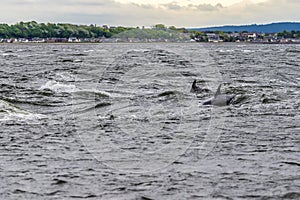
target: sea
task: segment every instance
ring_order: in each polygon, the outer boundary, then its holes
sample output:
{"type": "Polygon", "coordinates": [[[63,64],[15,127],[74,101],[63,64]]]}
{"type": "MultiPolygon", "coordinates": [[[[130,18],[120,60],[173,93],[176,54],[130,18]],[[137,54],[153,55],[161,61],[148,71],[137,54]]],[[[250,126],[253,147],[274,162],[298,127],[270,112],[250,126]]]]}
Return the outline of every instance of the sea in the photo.
{"type": "Polygon", "coordinates": [[[112,43],[108,44],[0,44],[0,199],[104,199],[123,200],[224,199],[300,199],[300,45],[295,44],[197,43],[112,43]],[[236,95],[230,105],[223,106],[203,105],[204,101],[214,97],[219,84],[222,94],[236,95]],[[200,93],[190,92],[193,80],[197,80],[197,86],[206,90],[200,93]]]}

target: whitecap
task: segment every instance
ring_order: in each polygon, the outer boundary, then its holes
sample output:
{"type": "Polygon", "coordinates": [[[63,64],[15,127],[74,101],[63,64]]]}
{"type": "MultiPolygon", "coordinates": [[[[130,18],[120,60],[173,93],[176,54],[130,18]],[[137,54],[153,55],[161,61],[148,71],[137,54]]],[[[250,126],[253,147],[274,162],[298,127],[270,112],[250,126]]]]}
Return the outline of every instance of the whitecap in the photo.
{"type": "Polygon", "coordinates": [[[13,104],[10,103],[3,100],[0,100],[0,121],[4,121],[19,120],[36,120],[44,118],[46,118],[47,117],[41,114],[33,113],[19,108],[13,104]]]}
{"type": "Polygon", "coordinates": [[[43,84],[40,88],[40,90],[43,90],[48,89],[54,92],[60,93],[62,92],[67,93],[71,93],[79,95],[84,97],[85,96],[90,96],[92,93],[92,96],[110,97],[112,95],[108,92],[98,90],[82,89],[78,88],[74,85],[70,84],[63,84],[63,83],[52,80],[50,81],[48,81],[44,86],[43,84]]]}
{"type": "Polygon", "coordinates": [[[60,83],[56,81],[50,80],[52,81],[49,81],[44,85],[40,87],[40,90],[48,89],[58,93],[61,92],[72,93],[77,91],[77,89],[75,85],[71,85],[60,83]]]}

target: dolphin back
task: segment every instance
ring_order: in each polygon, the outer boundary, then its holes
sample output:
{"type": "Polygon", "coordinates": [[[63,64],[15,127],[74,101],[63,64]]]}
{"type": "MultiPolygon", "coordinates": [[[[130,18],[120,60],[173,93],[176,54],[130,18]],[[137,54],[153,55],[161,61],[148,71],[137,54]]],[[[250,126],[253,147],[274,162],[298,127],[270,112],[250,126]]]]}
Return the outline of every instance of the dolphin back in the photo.
{"type": "Polygon", "coordinates": [[[218,87],[216,92],[214,96],[215,98],[219,95],[221,95],[221,85],[222,85],[221,83],[218,87]]]}
{"type": "Polygon", "coordinates": [[[208,100],[204,102],[203,101],[203,105],[207,105],[224,106],[229,105],[232,101],[234,99],[235,95],[231,95],[221,94],[221,85],[223,84],[220,84],[217,89],[216,93],[215,93],[213,98],[208,100]]]}

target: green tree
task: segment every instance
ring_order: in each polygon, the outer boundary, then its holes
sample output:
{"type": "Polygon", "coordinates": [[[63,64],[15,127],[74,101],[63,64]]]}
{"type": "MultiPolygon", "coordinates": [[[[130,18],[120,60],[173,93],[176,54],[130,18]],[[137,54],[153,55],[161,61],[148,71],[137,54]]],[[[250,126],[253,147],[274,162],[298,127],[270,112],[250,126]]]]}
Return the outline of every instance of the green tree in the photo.
{"type": "Polygon", "coordinates": [[[161,24],[156,24],[154,27],[154,29],[163,30],[165,30],[166,29],[165,25],[161,24]]]}
{"type": "Polygon", "coordinates": [[[0,38],[8,38],[10,34],[10,27],[6,24],[0,24],[0,38]]]}

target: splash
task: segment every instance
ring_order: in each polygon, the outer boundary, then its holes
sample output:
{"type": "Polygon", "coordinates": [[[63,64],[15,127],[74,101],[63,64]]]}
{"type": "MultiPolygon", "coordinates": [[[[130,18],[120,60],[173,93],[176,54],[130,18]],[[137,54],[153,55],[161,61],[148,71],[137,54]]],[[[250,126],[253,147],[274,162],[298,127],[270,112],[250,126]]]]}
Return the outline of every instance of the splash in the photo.
{"type": "Polygon", "coordinates": [[[8,121],[15,120],[19,121],[26,120],[24,121],[31,120],[36,120],[40,119],[45,118],[45,116],[40,114],[32,113],[28,111],[19,108],[13,104],[10,103],[3,100],[0,100],[0,121],[8,121]]]}

